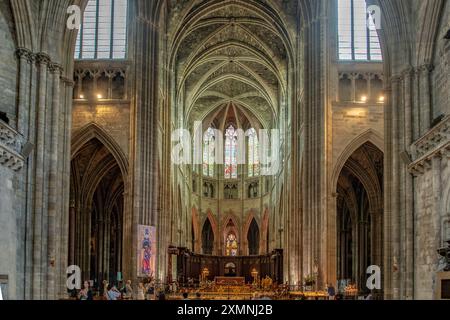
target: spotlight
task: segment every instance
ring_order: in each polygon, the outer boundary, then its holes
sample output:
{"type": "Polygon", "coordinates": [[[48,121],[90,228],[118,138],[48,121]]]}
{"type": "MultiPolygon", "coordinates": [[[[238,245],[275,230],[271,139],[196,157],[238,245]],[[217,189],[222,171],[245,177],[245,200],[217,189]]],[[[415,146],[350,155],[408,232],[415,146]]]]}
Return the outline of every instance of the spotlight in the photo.
{"type": "Polygon", "coordinates": [[[104,98],[103,97],[101,94],[97,94],[97,97],[99,100],[104,98]]]}
{"type": "Polygon", "coordinates": [[[85,98],[83,94],[80,94],[79,97],[79,99],[84,99],[85,98]]]}
{"type": "Polygon", "coordinates": [[[366,101],[367,103],[367,96],[362,96],[361,98],[361,102],[365,103],[366,101]]]}
{"type": "Polygon", "coordinates": [[[385,97],[384,96],[380,96],[379,98],[379,102],[382,103],[385,101],[385,97]]]}

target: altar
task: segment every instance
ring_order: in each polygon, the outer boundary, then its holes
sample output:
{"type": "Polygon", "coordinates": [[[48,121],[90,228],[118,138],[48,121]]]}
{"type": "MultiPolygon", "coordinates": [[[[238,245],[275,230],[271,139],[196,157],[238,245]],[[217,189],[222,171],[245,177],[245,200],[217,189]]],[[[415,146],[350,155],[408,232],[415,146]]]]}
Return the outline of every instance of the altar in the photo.
{"type": "Polygon", "coordinates": [[[243,286],[246,284],[245,279],[244,277],[215,277],[214,283],[215,281],[216,286],[243,286]]]}
{"type": "Polygon", "coordinates": [[[170,252],[171,256],[171,265],[174,260],[176,264],[168,272],[169,275],[173,275],[171,280],[177,280],[181,287],[197,287],[203,282],[213,281],[216,286],[241,287],[247,284],[252,284],[255,280],[255,275],[259,280],[268,277],[272,279],[274,284],[279,284],[283,283],[283,250],[276,250],[266,255],[254,256],[216,256],[197,254],[185,248],[172,248],[170,252]]]}

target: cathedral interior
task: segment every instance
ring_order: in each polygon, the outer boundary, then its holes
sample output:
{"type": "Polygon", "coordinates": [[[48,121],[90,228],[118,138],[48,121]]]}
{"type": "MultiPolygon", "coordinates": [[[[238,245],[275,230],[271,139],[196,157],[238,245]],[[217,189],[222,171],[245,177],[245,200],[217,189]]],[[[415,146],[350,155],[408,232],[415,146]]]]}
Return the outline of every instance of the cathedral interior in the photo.
{"type": "Polygon", "coordinates": [[[370,291],[376,298],[389,300],[450,299],[450,0],[9,0],[0,0],[0,287],[4,300],[55,300],[68,298],[68,266],[78,266],[83,281],[88,280],[95,286],[130,279],[134,285],[151,277],[157,283],[199,286],[231,281],[261,285],[263,278],[296,292],[312,291],[318,294],[331,284],[337,291],[362,293],[370,291]],[[372,269],[381,275],[379,286],[368,288],[372,269]]]}

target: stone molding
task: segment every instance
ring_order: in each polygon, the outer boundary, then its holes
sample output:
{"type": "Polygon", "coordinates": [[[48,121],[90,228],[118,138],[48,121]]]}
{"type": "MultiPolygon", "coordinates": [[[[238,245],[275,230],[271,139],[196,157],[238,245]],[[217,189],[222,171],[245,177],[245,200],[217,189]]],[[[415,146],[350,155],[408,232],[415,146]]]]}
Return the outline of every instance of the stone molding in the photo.
{"type": "Polygon", "coordinates": [[[124,78],[125,78],[130,62],[126,60],[116,60],[112,61],[108,60],[79,60],[75,62],[75,70],[74,74],[75,78],[81,77],[82,79],[88,75],[94,76],[98,76],[103,73],[107,74],[105,75],[119,73],[124,78]]]}
{"type": "Polygon", "coordinates": [[[414,143],[412,147],[413,158],[413,162],[408,168],[410,172],[416,176],[424,174],[427,169],[431,168],[431,160],[436,157],[450,157],[450,116],[446,116],[440,123],[433,128],[424,136],[414,143]]]}
{"type": "Polygon", "coordinates": [[[21,153],[24,144],[24,140],[22,136],[12,128],[8,125],[2,121],[0,121],[0,164],[5,166],[17,172],[23,168],[25,160],[21,153]]]}

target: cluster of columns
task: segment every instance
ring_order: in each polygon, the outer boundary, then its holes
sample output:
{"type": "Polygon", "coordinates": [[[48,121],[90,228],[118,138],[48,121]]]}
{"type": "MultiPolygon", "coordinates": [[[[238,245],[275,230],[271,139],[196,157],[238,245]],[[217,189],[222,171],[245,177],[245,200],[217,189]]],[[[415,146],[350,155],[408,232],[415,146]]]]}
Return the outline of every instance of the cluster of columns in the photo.
{"type": "Polygon", "coordinates": [[[131,177],[130,196],[132,200],[132,214],[124,224],[124,233],[130,233],[131,243],[124,243],[125,248],[132,248],[125,253],[123,258],[131,266],[128,270],[128,276],[132,279],[137,279],[137,258],[135,252],[137,252],[137,225],[148,225],[157,227],[158,249],[156,263],[156,278],[165,281],[168,261],[168,249],[172,239],[176,239],[176,231],[172,227],[177,224],[177,218],[173,217],[171,207],[176,201],[172,196],[170,173],[171,165],[171,143],[170,139],[171,123],[171,111],[168,98],[167,68],[163,67],[167,65],[167,57],[162,54],[166,39],[163,26],[158,25],[166,21],[164,17],[160,16],[160,1],[153,1],[149,3],[139,0],[136,6],[129,7],[133,31],[128,50],[133,63],[129,71],[134,80],[133,92],[134,96],[131,102],[132,116],[132,129],[131,138],[133,142],[130,149],[131,177]]]}
{"type": "Polygon", "coordinates": [[[385,224],[388,235],[385,241],[385,275],[386,297],[394,299],[412,299],[414,295],[414,183],[413,176],[408,173],[408,166],[412,156],[412,143],[429,131],[431,123],[431,72],[434,68],[429,64],[425,64],[415,68],[409,67],[402,72],[391,77],[390,84],[385,88],[388,100],[385,116],[386,152],[388,159],[385,169],[386,176],[393,178],[385,180],[385,193],[392,196],[385,198],[385,224]]]}
{"type": "Polygon", "coordinates": [[[62,175],[67,175],[69,171],[70,153],[70,123],[71,111],[68,107],[72,101],[73,81],[62,77],[62,67],[56,63],[45,53],[34,53],[30,50],[25,48],[19,48],[16,52],[19,64],[19,80],[17,129],[28,143],[30,152],[24,172],[23,208],[26,218],[26,225],[24,229],[25,246],[24,275],[24,296],[28,299],[55,299],[61,290],[63,280],[61,276],[65,267],[64,246],[67,245],[67,235],[63,232],[67,217],[60,212],[67,212],[68,196],[69,190],[68,179],[61,179],[62,175]]]}

